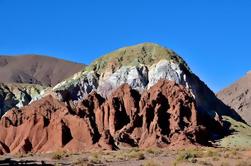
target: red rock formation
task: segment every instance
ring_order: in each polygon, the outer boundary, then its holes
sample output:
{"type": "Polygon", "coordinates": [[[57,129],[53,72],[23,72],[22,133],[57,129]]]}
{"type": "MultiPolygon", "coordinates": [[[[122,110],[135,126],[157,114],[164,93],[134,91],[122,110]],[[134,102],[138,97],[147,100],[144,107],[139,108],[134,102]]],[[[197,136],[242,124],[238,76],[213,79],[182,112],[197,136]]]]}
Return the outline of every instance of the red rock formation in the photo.
{"type": "MultiPolygon", "coordinates": [[[[82,116],[78,116],[74,114],[62,103],[58,101],[50,96],[44,98],[35,102],[28,106],[24,107],[20,110],[14,109],[8,112],[1,120],[0,130],[1,130],[0,138],[1,148],[1,153],[11,152],[12,153],[26,153],[30,151],[35,152],[48,152],[60,150],[73,151],[79,151],[92,148],[98,145],[98,140],[100,139],[100,135],[95,127],[95,122],[92,115],[87,113],[82,116]]],[[[103,141],[101,145],[105,146],[105,148],[110,147],[110,144],[108,145],[103,141]]]]}
{"type": "Polygon", "coordinates": [[[165,147],[193,144],[200,142],[200,138],[203,128],[198,122],[198,116],[195,102],[190,94],[185,88],[174,83],[174,82],[162,80],[141,95],[136,91],[132,90],[126,83],[116,90],[105,100],[100,95],[95,92],[90,94],[74,108],[69,104],[60,102],[50,96],[46,97],[20,109],[14,109],[10,111],[1,119],[0,130],[0,154],[9,153],[48,152],[60,150],[64,150],[73,152],[86,150],[94,148],[111,149],[116,149],[122,146],[136,146],[143,148],[154,146],[165,147]]]}

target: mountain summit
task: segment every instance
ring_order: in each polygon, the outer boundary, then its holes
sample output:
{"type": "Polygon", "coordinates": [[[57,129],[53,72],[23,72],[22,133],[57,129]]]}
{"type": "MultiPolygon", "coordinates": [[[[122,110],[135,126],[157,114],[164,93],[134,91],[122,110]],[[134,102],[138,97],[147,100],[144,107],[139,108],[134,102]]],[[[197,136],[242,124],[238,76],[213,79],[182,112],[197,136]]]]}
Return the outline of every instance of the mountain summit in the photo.
{"type": "Polygon", "coordinates": [[[184,64],[184,66],[189,70],[188,66],[184,60],[173,51],[169,49],[163,47],[157,44],[151,43],[143,43],[133,46],[132,46],[121,48],[115,51],[105,55],[100,58],[96,60],[89,66],[88,66],[87,70],[93,70],[97,72],[98,73],[102,73],[108,70],[114,70],[118,69],[123,66],[137,66],[143,64],[149,66],[153,65],[161,60],[166,60],[171,61],[178,64],[184,64]]]}

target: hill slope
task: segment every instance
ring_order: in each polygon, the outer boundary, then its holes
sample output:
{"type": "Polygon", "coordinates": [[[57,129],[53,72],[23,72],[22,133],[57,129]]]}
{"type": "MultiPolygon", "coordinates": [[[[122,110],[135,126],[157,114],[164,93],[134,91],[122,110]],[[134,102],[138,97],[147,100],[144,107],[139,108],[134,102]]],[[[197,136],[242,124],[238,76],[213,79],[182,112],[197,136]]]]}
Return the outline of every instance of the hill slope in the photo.
{"type": "Polygon", "coordinates": [[[250,124],[251,124],[251,74],[249,71],[245,76],[228,87],[224,89],[217,93],[217,97],[223,101],[226,105],[228,105],[238,112],[243,118],[244,120],[250,124]]]}
{"type": "Polygon", "coordinates": [[[2,83],[22,83],[39,84],[45,86],[53,86],[56,84],[69,77],[73,74],[83,69],[84,65],[50,57],[37,55],[22,55],[20,56],[0,56],[0,75],[2,83]]]}

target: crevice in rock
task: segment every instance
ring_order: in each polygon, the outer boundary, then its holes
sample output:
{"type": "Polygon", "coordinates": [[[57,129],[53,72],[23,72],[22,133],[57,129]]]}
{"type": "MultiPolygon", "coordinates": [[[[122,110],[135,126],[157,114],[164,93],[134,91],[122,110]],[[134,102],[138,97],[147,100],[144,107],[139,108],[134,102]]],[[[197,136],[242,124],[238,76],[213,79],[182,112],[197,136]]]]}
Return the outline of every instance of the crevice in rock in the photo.
{"type": "Polygon", "coordinates": [[[62,145],[64,146],[68,143],[73,139],[70,128],[63,122],[62,123],[62,145]]]}

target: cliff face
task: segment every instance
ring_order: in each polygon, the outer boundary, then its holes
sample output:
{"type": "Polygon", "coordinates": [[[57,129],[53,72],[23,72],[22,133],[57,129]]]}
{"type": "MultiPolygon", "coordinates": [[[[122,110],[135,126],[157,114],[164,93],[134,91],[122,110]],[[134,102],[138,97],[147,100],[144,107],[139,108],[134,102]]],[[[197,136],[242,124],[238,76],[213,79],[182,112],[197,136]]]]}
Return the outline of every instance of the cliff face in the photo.
{"type": "MultiPolygon", "coordinates": [[[[200,121],[195,101],[190,93],[184,87],[179,85],[174,82],[165,80],[161,80],[141,95],[127,84],[123,84],[106,99],[103,98],[94,91],[74,107],[59,101],[50,96],[45,97],[26,106],[20,109],[13,109],[5,114],[0,121],[0,154],[6,153],[51,152],[59,150],[64,150],[74,152],[96,148],[107,149],[118,149],[122,147],[133,147],[137,146],[141,148],[154,147],[152,146],[163,147],[177,147],[189,145],[201,145],[207,142],[209,138],[209,131],[205,127],[204,123],[213,123],[209,121],[200,121]]],[[[217,123],[221,123],[220,119],[217,123]]]]}
{"type": "Polygon", "coordinates": [[[228,105],[239,113],[247,123],[251,124],[251,80],[251,73],[249,72],[248,72],[245,77],[242,78],[234,83],[233,84],[217,93],[217,97],[223,101],[226,105],[228,105]]]}

